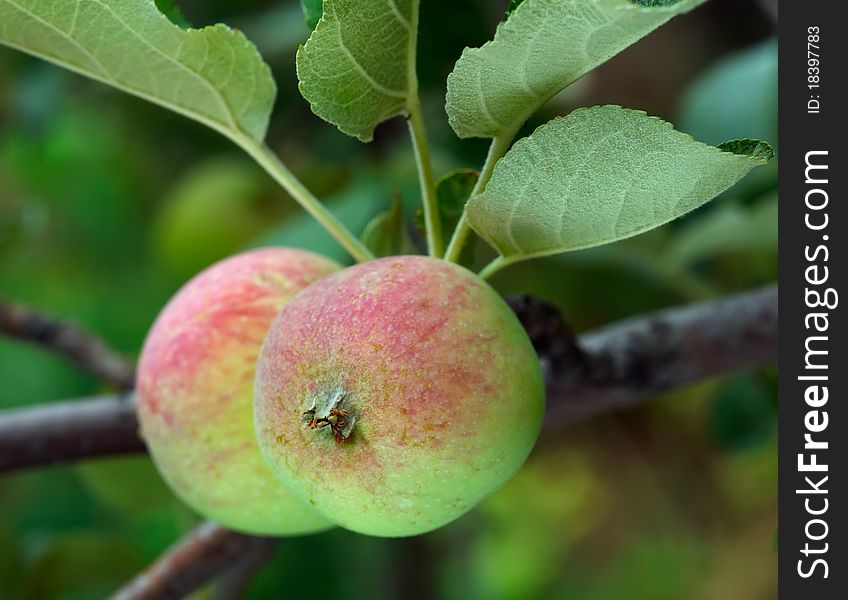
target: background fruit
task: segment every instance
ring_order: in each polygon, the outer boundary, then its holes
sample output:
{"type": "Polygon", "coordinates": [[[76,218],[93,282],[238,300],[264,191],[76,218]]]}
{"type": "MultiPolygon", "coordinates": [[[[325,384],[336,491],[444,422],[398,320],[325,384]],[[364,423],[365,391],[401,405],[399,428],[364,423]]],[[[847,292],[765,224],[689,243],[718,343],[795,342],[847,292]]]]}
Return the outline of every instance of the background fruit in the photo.
{"type": "Polygon", "coordinates": [[[276,479],[260,457],[254,435],[252,417],[253,380],[256,361],[263,338],[275,315],[296,293],[318,279],[338,269],[335,263],[315,254],[289,249],[265,249],[234,256],[207,269],[184,286],[159,315],[144,344],[137,377],[138,409],[144,437],[161,472],[178,494],[198,512],[234,529],[267,534],[298,534],[324,529],[330,524],[298,501],[276,479]]]}
{"type": "Polygon", "coordinates": [[[341,526],[367,534],[389,536],[413,535],[438,528],[463,514],[512,475],[528,455],[539,432],[544,404],[543,380],[536,355],[517,319],[497,294],[476,276],[456,265],[424,257],[391,257],[352,267],[312,285],[288,304],[269,330],[257,368],[255,408],[258,440],[264,455],[289,487],[341,526]],[[333,405],[349,411],[348,426],[334,436],[331,425],[311,430],[303,421],[327,416],[333,405]],[[349,434],[340,444],[335,438],[349,434]]]}
{"type": "Polygon", "coordinates": [[[286,197],[263,172],[248,161],[240,157],[222,156],[204,161],[188,172],[166,197],[157,215],[151,233],[151,241],[154,259],[176,276],[187,278],[217,261],[232,254],[265,231],[284,214],[280,208],[291,206],[282,199],[286,197]]]}

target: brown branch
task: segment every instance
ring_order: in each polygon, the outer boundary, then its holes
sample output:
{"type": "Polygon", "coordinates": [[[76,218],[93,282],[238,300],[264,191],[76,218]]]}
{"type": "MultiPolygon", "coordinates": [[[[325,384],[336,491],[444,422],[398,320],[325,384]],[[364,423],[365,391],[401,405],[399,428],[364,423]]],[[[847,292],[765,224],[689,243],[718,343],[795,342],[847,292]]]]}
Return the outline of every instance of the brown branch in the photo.
{"type": "Polygon", "coordinates": [[[138,434],[138,426],[132,394],[125,394],[69,401],[0,411],[0,472],[40,465],[66,462],[92,457],[124,454],[145,451],[145,446],[138,434]]]}
{"type": "Polygon", "coordinates": [[[247,565],[251,572],[260,566],[256,562],[267,560],[277,543],[275,539],[242,534],[229,530],[209,521],[197,527],[113,596],[111,600],[177,600],[185,597],[230,569],[239,570],[247,565]]]}
{"type": "Polygon", "coordinates": [[[257,572],[268,563],[276,549],[276,544],[272,543],[258,544],[243,555],[238,562],[222,575],[216,584],[213,599],[218,600],[232,600],[243,598],[257,572]]]}
{"type": "Polygon", "coordinates": [[[670,309],[624,321],[580,336],[577,343],[556,310],[549,305],[525,298],[511,299],[510,303],[527,329],[545,369],[548,393],[546,428],[555,428],[611,411],[629,408],[657,394],[718,375],[767,365],[776,361],[778,345],[778,291],[775,285],[706,303],[670,309]]]}
{"type": "MultiPolygon", "coordinates": [[[[629,408],[654,395],[721,374],[752,368],[775,362],[777,353],[777,286],[772,286],[715,301],[670,309],[624,321],[575,338],[556,309],[547,303],[525,297],[511,298],[510,303],[524,325],[539,354],[545,372],[548,391],[546,427],[557,427],[610,411],[629,408]]],[[[106,455],[143,451],[131,397],[112,396],[0,412],[0,471],[106,455]]]]}
{"type": "Polygon", "coordinates": [[[0,297],[0,333],[24,341],[39,345],[62,356],[79,368],[123,390],[132,388],[134,380],[134,367],[117,353],[112,350],[98,337],[72,324],[41,313],[26,306],[0,297]]]}

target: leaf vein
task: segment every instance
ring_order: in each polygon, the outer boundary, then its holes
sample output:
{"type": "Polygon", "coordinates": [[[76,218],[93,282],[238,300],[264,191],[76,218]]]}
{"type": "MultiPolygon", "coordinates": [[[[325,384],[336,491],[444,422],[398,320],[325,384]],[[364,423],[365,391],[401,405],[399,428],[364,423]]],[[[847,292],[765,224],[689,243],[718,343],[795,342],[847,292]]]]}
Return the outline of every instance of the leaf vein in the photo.
{"type": "Polygon", "coordinates": [[[98,4],[106,11],[125,29],[134,37],[167,61],[173,64],[182,70],[194,76],[212,93],[213,97],[217,99],[224,111],[224,115],[228,120],[228,125],[233,129],[238,130],[239,128],[235,120],[232,110],[220,92],[206,77],[173,58],[133,30],[112,8],[100,0],[92,0],[94,3],[98,4]]]}
{"type": "Polygon", "coordinates": [[[334,16],[336,20],[336,30],[339,46],[353,67],[367,83],[377,91],[386,96],[392,97],[405,98],[406,92],[392,89],[384,86],[374,79],[359,62],[346,46],[342,35],[341,24],[338,19],[337,10],[333,4],[334,16]]]}
{"type": "Polygon", "coordinates": [[[394,0],[387,0],[387,5],[388,3],[390,9],[400,24],[408,31],[412,30],[411,24],[407,18],[401,13],[396,4],[394,0]]]}
{"type": "Polygon", "coordinates": [[[110,82],[114,81],[112,76],[98,59],[91,52],[76,41],[75,39],[52,23],[46,20],[39,15],[27,9],[13,0],[0,0],[6,3],[23,14],[62,37],[87,57],[101,73],[101,76],[110,82]]]}

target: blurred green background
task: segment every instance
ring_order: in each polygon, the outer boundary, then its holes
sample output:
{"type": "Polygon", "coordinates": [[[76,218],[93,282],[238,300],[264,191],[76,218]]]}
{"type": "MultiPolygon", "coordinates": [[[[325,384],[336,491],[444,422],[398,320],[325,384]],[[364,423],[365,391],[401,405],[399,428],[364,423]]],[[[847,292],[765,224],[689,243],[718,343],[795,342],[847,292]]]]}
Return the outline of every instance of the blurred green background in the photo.
{"type": "MultiPolygon", "coordinates": [[[[545,435],[518,476],[469,515],[435,533],[408,540],[380,540],[341,531],[283,541],[272,561],[255,579],[248,597],[383,598],[767,599],[776,597],[776,376],[771,370],[712,381],[660,398],[631,413],[609,416],[545,435]]],[[[255,166],[224,139],[176,115],[5,48],[0,48],[0,293],[85,325],[134,358],[156,313],[181,284],[203,267],[240,249],[267,244],[296,245],[345,260],[345,253],[255,166]]],[[[34,470],[0,478],[0,599],[102,598],[132,576],[199,521],[165,487],[145,456],[34,470]]],[[[510,267],[492,280],[500,291],[532,293],[556,303],[578,331],[651,310],[743,290],[777,279],[777,175],[775,160],[710,205],[669,226],[618,244],[510,267]]],[[[552,100],[526,129],[579,106],[610,103],[647,110],[709,144],[746,136],[777,143],[777,52],[774,21],[755,0],[715,0],[641,41],[552,100]]],[[[411,221],[419,202],[412,150],[402,120],[380,126],[375,143],[364,146],[314,117],[295,87],[294,52],[309,34],[298,3],[290,0],[182,0],[178,3],[194,26],[224,21],[245,31],[272,66],[280,89],[268,141],[290,166],[357,233],[399,193],[411,221]]],[[[421,10],[420,79],[437,173],[481,164],[487,145],[483,140],[460,141],[451,133],[443,108],[445,79],[463,48],[489,40],[507,0],[427,0],[421,10]]],[[[0,409],[106,392],[101,384],[41,350],[0,338],[0,409]]],[[[480,246],[476,258],[483,264],[491,251],[480,246]]]]}

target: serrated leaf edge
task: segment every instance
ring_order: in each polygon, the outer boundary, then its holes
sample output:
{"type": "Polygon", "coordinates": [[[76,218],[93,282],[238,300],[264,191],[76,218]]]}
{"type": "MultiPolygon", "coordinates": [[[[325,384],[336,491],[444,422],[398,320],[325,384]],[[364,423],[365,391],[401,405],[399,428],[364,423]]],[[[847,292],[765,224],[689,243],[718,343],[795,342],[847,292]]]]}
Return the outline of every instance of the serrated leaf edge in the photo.
{"type": "MultiPolygon", "coordinates": [[[[564,116],[557,117],[536,128],[533,133],[517,141],[501,160],[505,159],[517,148],[521,148],[533,134],[555,123],[570,119],[581,112],[601,108],[615,108],[639,114],[648,118],[659,122],[664,126],[687,138],[694,144],[725,154],[735,156],[748,156],[752,159],[760,162],[760,166],[767,164],[771,159],[759,156],[742,154],[724,150],[696,140],[690,135],[675,129],[673,124],[661,118],[638,109],[632,109],[613,104],[606,104],[589,107],[581,107],[564,116]]],[[[709,200],[702,204],[668,219],[654,224],[648,227],[640,228],[620,236],[612,241],[601,241],[570,247],[566,251],[558,248],[543,250],[531,253],[509,256],[498,254],[500,262],[505,265],[530,259],[587,249],[613,243],[636,236],[669,223],[705,205],[709,200]]],[[[473,230],[493,248],[497,249],[497,244],[477,227],[474,221],[473,213],[469,211],[471,207],[484,199],[485,191],[467,201],[468,221],[473,230]]],[[[772,159],[775,153],[771,145],[764,141],[747,138],[742,138],[738,140],[729,140],[721,145],[739,141],[749,141],[759,142],[758,148],[767,148],[772,159]]],[[[498,169],[495,165],[495,174],[498,169]]]]}
{"type": "MultiPolygon", "coordinates": [[[[445,107],[448,118],[449,124],[457,136],[462,139],[470,139],[478,136],[460,131],[461,127],[456,118],[454,112],[449,109],[454,96],[456,73],[456,65],[463,60],[469,60],[491,45],[500,43],[501,39],[515,32],[514,25],[516,16],[528,11],[533,4],[533,0],[525,0],[510,13],[508,19],[499,23],[492,38],[479,47],[465,47],[447,78],[447,89],[445,101],[445,107]]],[[[707,0],[678,0],[675,4],[658,6],[647,6],[636,4],[627,0],[623,0],[627,4],[621,6],[618,10],[641,12],[671,12],[674,16],[690,11],[707,0]],[[679,11],[678,5],[687,2],[692,2],[692,6],[682,12],[679,11]]],[[[570,83],[547,96],[533,92],[538,104],[533,105],[516,120],[519,125],[528,119],[537,111],[542,104],[570,85],[570,83]]],[[[515,128],[514,124],[508,126],[496,120],[487,109],[485,99],[481,97],[480,104],[488,121],[502,129],[507,131],[515,128]]],[[[588,67],[576,74],[575,81],[581,78],[591,71],[615,56],[617,52],[603,58],[598,65],[588,67]]]]}
{"type": "MultiPolygon", "coordinates": [[[[2,45],[47,61],[84,77],[95,80],[128,94],[137,97],[198,122],[238,142],[239,134],[261,142],[265,136],[270,115],[266,119],[264,125],[255,131],[248,131],[239,126],[233,109],[212,82],[201,74],[170,56],[141,36],[119,18],[116,17],[131,33],[146,45],[185,71],[189,72],[203,82],[213,93],[223,107],[228,118],[227,127],[186,106],[164,101],[157,97],[124,85],[113,78],[105,69],[101,67],[102,75],[80,68],[56,56],[34,52],[28,48],[6,41],[2,45]]],[[[148,8],[152,9],[156,16],[185,35],[213,35],[217,30],[233,36],[253,54],[272,83],[276,96],[276,85],[269,66],[265,62],[255,45],[240,31],[221,23],[198,28],[181,28],[170,21],[156,6],[154,2],[150,0],[148,8]]],[[[34,20],[39,21],[92,59],[93,63],[99,65],[98,61],[91,56],[88,50],[64,32],[12,0],[0,0],[34,20]]],[[[109,11],[109,6],[98,0],[93,1],[109,11]]]]}

